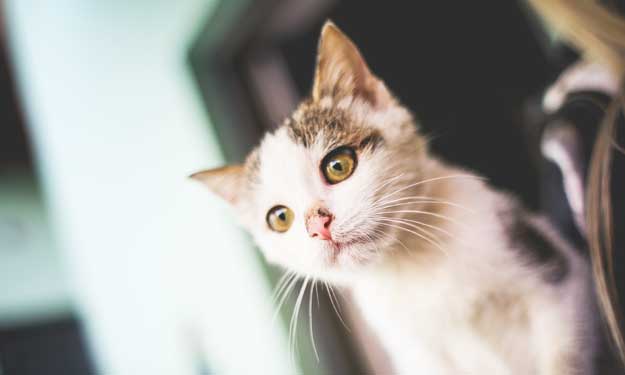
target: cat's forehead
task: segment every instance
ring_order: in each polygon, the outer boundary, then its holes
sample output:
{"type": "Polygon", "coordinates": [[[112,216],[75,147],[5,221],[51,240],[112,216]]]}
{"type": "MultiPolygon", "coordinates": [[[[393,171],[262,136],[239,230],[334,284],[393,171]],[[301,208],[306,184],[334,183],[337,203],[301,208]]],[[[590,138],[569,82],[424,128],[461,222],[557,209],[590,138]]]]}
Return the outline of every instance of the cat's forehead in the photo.
{"type": "Polygon", "coordinates": [[[319,182],[319,164],[327,153],[340,146],[347,146],[353,148],[359,156],[373,155],[383,145],[391,144],[387,148],[410,139],[415,134],[411,116],[404,108],[396,106],[375,111],[365,103],[351,97],[346,97],[339,99],[325,97],[315,103],[311,100],[304,101],[282,124],[278,129],[266,135],[260,145],[248,159],[247,165],[253,184],[276,185],[273,182],[279,179],[288,179],[303,182],[311,178],[319,182]]]}
{"type": "Polygon", "coordinates": [[[365,147],[369,144],[382,141],[380,133],[353,110],[353,98],[346,98],[342,101],[335,103],[332,98],[327,97],[318,102],[305,102],[289,117],[283,123],[280,130],[284,131],[290,141],[309,149],[318,148],[325,152],[340,146],[349,146],[355,148],[365,147]]]}
{"type": "Polygon", "coordinates": [[[296,195],[298,200],[319,194],[323,187],[323,180],[320,174],[319,165],[326,154],[337,147],[344,146],[352,147],[358,153],[371,152],[383,142],[382,136],[375,128],[355,119],[345,110],[313,104],[304,104],[297,109],[277,130],[266,135],[258,151],[258,165],[259,181],[262,185],[261,195],[266,196],[282,195],[292,197],[296,195]]]}
{"type": "Polygon", "coordinates": [[[261,170],[269,170],[273,171],[277,168],[315,168],[327,153],[336,148],[342,146],[352,147],[355,151],[371,151],[383,143],[383,138],[377,129],[354,116],[347,110],[335,107],[305,102],[290,116],[283,123],[276,131],[267,135],[261,144],[259,151],[261,170]]]}
{"type": "Polygon", "coordinates": [[[290,135],[287,127],[281,127],[274,132],[266,135],[259,149],[259,170],[261,181],[265,182],[270,181],[278,174],[282,177],[291,177],[296,178],[300,175],[306,175],[317,163],[317,159],[319,159],[324,152],[325,147],[316,141],[306,146],[294,140],[290,135]]]}

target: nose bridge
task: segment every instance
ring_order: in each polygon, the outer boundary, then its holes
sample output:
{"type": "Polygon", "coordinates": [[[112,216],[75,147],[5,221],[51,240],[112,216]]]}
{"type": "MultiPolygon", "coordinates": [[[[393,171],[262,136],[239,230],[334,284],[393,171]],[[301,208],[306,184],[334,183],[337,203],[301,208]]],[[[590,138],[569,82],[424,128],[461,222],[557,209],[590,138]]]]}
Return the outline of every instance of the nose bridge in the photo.
{"type": "Polygon", "coordinates": [[[313,167],[312,165],[308,165],[304,163],[305,167],[298,170],[299,177],[293,180],[293,188],[297,193],[302,206],[300,208],[307,219],[313,211],[313,208],[318,208],[323,206],[322,198],[323,192],[317,182],[313,167]]]}
{"type": "Polygon", "coordinates": [[[319,201],[316,201],[306,212],[305,217],[306,221],[315,216],[324,217],[331,217],[332,215],[323,202],[319,201]]]}

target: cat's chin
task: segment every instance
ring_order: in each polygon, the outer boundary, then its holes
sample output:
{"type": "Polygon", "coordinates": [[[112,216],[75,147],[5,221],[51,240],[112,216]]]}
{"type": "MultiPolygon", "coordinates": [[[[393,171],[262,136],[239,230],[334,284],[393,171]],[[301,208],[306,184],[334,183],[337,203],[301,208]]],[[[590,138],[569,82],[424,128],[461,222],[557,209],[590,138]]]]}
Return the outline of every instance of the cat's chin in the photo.
{"type": "Polygon", "coordinates": [[[363,237],[359,237],[345,240],[327,240],[322,244],[323,250],[327,255],[326,258],[326,265],[330,267],[350,267],[368,264],[376,258],[377,248],[376,243],[369,238],[363,237]]]}

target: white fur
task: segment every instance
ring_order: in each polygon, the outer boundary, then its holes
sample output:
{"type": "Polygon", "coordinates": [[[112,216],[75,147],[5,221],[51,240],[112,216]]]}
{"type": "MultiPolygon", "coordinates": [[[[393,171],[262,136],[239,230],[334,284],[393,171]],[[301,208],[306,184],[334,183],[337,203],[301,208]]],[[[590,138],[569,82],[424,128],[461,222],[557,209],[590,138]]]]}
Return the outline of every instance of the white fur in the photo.
{"type": "Polygon", "coordinates": [[[566,244],[560,243],[566,250],[575,277],[556,288],[543,283],[535,270],[524,265],[507,246],[500,219],[493,214],[500,206],[508,203],[507,198],[494,193],[477,181],[463,181],[451,195],[450,199],[475,209],[475,213],[468,213],[454,207],[445,213],[468,225],[454,227],[455,238],[445,244],[449,256],[442,256],[436,261],[421,263],[403,262],[399,264],[392,262],[355,282],[353,288],[356,301],[386,347],[398,370],[404,374],[590,374],[593,338],[589,324],[593,326],[589,301],[589,276],[586,264],[566,244]],[[514,301],[513,314],[528,315],[529,328],[521,320],[497,321],[498,306],[492,306],[490,332],[477,331],[471,318],[480,302],[492,294],[514,301]],[[560,357],[570,355],[589,358],[566,370],[560,357]],[[494,343],[484,336],[492,336],[494,343]]]}
{"type": "MultiPolygon", "coordinates": [[[[514,249],[509,248],[504,224],[497,214],[503,208],[516,207],[511,198],[491,190],[481,179],[467,177],[468,173],[445,165],[425,155],[406,110],[396,105],[376,112],[364,102],[349,97],[336,105],[349,111],[355,122],[379,129],[386,140],[384,145],[375,151],[358,154],[358,166],[351,177],[337,185],[326,185],[319,170],[319,162],[329,151],[321,141],[307,148],[292,141],[284,128],[266,136],[260,147],[259,182],[247,199],[244,222],[269,260],[303,275],[329,281],[352,289],[356,302],[386,348],[398,372],[404,374],[588,374],[591,336],[588,267],[540,218],[534,221],[567,252],[571,276],[560,284],[552,285],[542,281],[539,268],[525,264],[514,249]],[[437,214],[451,218],[455,222],[416,213],[392,213],[389,217],[424,221],[444,229],[450,236],[426,227],[443,249],[413,234],[390,227],[376,227],[371,209],[379,200],[403,187],[430,178],[442,178],[393,194],[392,198],[426,195],[464,206],[438,205],[437,214]],[[367,245],[354,245],[335,255],[322,241],[308,236],[304,222],[305,211],[321,201],[336,216],[332,226],[333,235],[344,241],[381,228],[387,236],[367,245]],[[293,209],[295,217],[292,227],[285,233],[272,232],[265,223],[266,212],[278,203],[293,209]]],[[[426,209],[424,205],[411,205],[411,209],[426,209]]],[[[331,105],[324,97],[322,105],[331,105]]]]}

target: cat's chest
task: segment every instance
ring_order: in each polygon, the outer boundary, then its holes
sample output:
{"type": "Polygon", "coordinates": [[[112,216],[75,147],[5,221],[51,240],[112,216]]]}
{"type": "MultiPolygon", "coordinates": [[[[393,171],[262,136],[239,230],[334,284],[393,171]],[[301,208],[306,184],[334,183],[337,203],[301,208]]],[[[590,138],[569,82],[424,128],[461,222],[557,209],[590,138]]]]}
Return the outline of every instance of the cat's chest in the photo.
{"type": "Polygon", "coordinates": [[[403,373],[415,373],[414,369],[424,370],[420,367],[414,367],[416,357],[419,366],[429,359],[434,363],[440,360],[466,365],[469,370],[476,362],[489,368],[493,374],[507,373],[501,369],[501,358],[506,357],[502,353],[524,351],[523,347],[496,347],[495,342],[499,342],[501,332],[505,332],[510,323],[499,310],[504,305],[509,292],[503,293],[484,289],[484,283],[460,271],[454,273],[449,269],[439,275],[433,275],[404,280],[399,283],[390,281],[380,281],[360,284],[353,289],[354,301],[370,326],[375,332],[398,368],[404,369],[403,373]],[[488,321],[482,322],[480,316],[488,317],[488,321]],[[492,327],[498,327],[494,332],[492,327]]]}
{"type": "Polygon", "coordinates": [[[470,285],[466,285],[466,288],[457,288],[461,281],[458,276],[448,274],[434,277],[417,277],[400,281],[381,281],[375,280],[361,283],[353,289],[354,299],[368,322],[377,330],[393,336],[405,337],[415,335],[424,336],[442,321],[452,321],[466,313],[463,309],[467,306],[467,301],[476,293],[470,285]]]}

